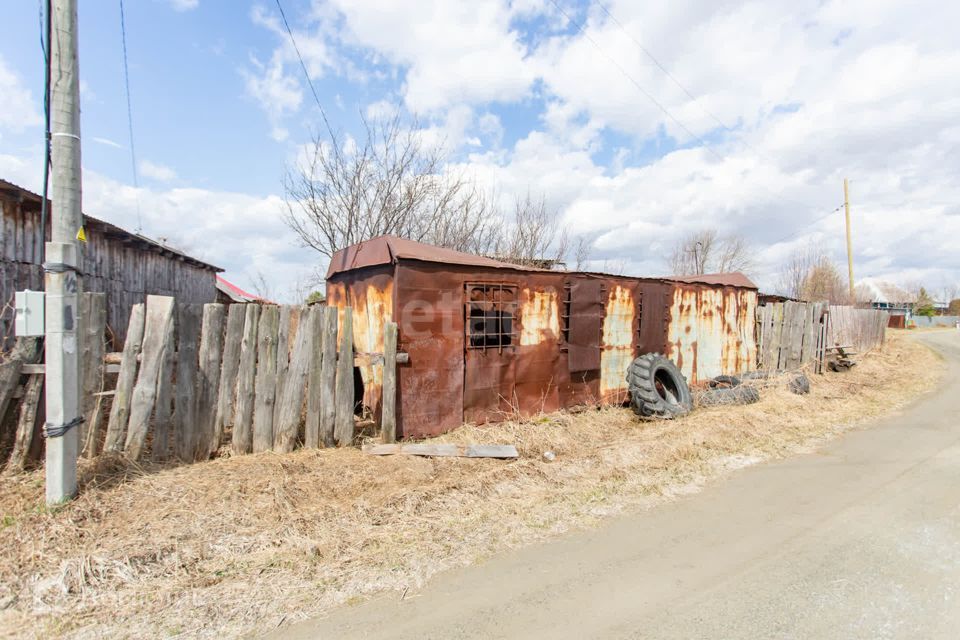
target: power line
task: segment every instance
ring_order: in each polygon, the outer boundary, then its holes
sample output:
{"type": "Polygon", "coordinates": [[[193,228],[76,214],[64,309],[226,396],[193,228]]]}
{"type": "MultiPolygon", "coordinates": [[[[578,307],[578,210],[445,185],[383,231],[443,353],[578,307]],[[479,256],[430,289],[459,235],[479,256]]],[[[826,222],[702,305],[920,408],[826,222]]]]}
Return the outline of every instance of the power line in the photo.
{"type": "Polygon", "coordinates": [[[727,125],[717,116],[709,110],[674,76],[669,71],[658,59],[631,34],[627,31],[623,24],[616,18],[600,0],[594,0],[594,2],[634,43],[659,69],[695,103],[700,107],[703,112],[709,116],[723,128],[728,131],[732,131],[732,128],[727,125]]]}
{"type": "MultiPolygon", "coordinates": [[[[841,205],[809,222],[805,223],[809,226],[811,226],[826,219],[831,215],[843,209],[844,205],[842,203],[841,205]]],[[[778,239],[774,240],[770,245],[775,245],[785,241],[795,235],[795,232],[791,232],[778,239]]]]}
{"type": "Polygon", "coordinates": [[[329,130],[329,124],[323,107],[302,56],[291,28],[288,22],[280,0],[275,0],[283,22],[299,61],[302,70],[325,124],[329,130]]]}
{"type": "Polygon", "coordinates": [[[137,215],[137,233],[142,233],[142,219],[140,207],[138,178],[135,147],[129,73],[127,47],[127,40],[125,26],[125,21],[124,4],[123,0],[119,0],[122,43],[124,74],[127,108],[129,141],[130,145],[131,167],[135,191],[137,215]]]}
{"type": "MultiPolygon", "coordinates": [[[[617,68],[619,72],[672,121],[691,137],[699,142],[704,150],[709,153],[722,163],[727,160],[717,152],[700,136],[694,133],[675,116],[634,78],[619,62],[603,49],[597,41],[587,33],[584,25],[575,20],[558,4],[557,0],[549,0],[559,13],[613,65],[617,68]]],[[[635,43],[643,52],[695,102],[699,103],[692,93],[683,86],[653,55],[625,30],[623,26],[598,0],[594,0],[635,43]]],[[[772,190],[763,187],[783,202],[790,202],[803,208],[820,209],[803,203],[785,198],[779,194],[773,194],[772,190]]],[[[728,131],[733,131],[716,116],[700,105],[702,109],[728,131]]],[[[758,155],[763,155],[745,140],[742,141],[758,155]]],[[[814,222],[819,221],[837,210],[819,216],[814,222]]]]}

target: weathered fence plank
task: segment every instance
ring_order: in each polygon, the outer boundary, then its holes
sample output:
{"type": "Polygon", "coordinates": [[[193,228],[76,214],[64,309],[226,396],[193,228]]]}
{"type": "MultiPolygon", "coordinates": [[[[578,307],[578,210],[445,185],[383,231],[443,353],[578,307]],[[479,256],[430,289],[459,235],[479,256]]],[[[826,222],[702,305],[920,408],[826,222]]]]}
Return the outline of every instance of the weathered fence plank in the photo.
{"type": "Polygon", "coordinates": [[[321,381],[321,375],[323,352],[323,326],[326,315],[324,306],[315,305],[307,308],[310,310],[306,323],[301,319],[301,327],[308,327],[311,334],[310,355],[307,388],[307,406],[305,428],[305,441],[304,446],[308,448],[316,448],[320,446],[321,381]]]}
{"type": "Polygon", "coordinates": [[[322,366],[320,380],[320,430],[319,437],[321,446],[330,447],[335,445],[335,417],[336,413],[335,396],[337,361],[338,317],[337,309],[332,307],[324,307],[322,366]]]}
{"type": "Polygon", "coordinates": [[[398,328],[395,322],[386,322],[384,329],[384,357],[382,387],[381,438],[384,443],[392,443],[396,441],[396,399],[397,377],[396,357],[398,328]]]}
{"type": "MultiPolygon", "coordinates": [[[[274,428],[274,450],[280,452],[291,452],[296,444],[304,403],[304,391],[306,387],[309,363],[312,359],[312,345],[313,335],[310,319],[312,312],[309,307],[302,311],[298,309],[296,314],[300,322],[290,330],[296,334],[284,385],[279,388],[279,396],[277,418],[274,428]]],[[[280,348],[285,348],[281,343],[280,348]]]]}
{"type": "Polygon", "coordinates": [[[293,318],[294,307],[290,305],[281,305],[279,309],[279,316],[277,338],[276,365],[276,381],[274,413],[273,421],[276,422],[279,410],[279,402],[286,377],[290,357],[289,346],[291,335],[291,326],[293,318]]]}
{"type": "Polygon", "coordinates": [[[354,368],[352,326],[352,307],[344,307],[343,312],[343,322],[340,328],[336,374],[336,393],[335,402],[336,408],[335,427],[337,443],[342,447],[351,445],[354,437],[354,368]]]}
{"type": "Polygon", "coordinates": [[[45,376],[41,374],[33,374],[28,377],[23,398],[20,405],[20,412],[17,424],[14,446],[7,464],[7,471],[24,471],[36,431],[38,410],[41,402],[45,376]]]}
{"type": "Polygon", "coordinates": [[[138,460],[143,450],[156,398],[157,386],[163,355],[164,345],[170,325],[173,321],[174,299],[170,297],[148,295],[146,305],[145,331],[142,346],[142,358],[136,384],[132,393],[130,414],[125,446],[125,453],[131,460],[138,460]]]}
{"type": "Polygon", "coordinates": [[[80,426],[79,442],[85,443],[88,430],[93,430],[96,435],[100,428],[99,420],[95,422],[95,410],[100,398],[94,394],[103,390],[103,358],[105,350],[106,304],[105,293],[83,293],[80,298],[80,330],[81,414],[86,419],[80,426]]]}
{"type": "Polygon", "coordinates": [[[213,447],[212,443],[214,439],[221,369],[222,365],[225,313],[224,305],[216,303],[204,304],[199,354],[198,385],[197,397],[198,407],[198,437],[194,456],[194,460],[203,460],[208,458],[213,447]]]}
{"type": "Polygon", "coordinates": [[[198,436],[197,413],[197,397],[198,353],[202,306],[198,304],[182,304],[178,306],[177,338],[178,346],[177,353],[174,421],[176,454],[181,461],[188,462],[193,460],[198,436]]]}
{"type": "Polygon", "coordinates": [[[273,444],[273,431],[274,409],[276,398],[276,373],[280,309],[273,305],[264,307],[261,315],[258,332],[257,369],[255,387],[255,403],[253,425],[253,453],[270,450],[273,444]]]}
{"type": "Polygon", "coordinates": [[[238,371],[235,418],[234,419],[231,445],[234,453],[238,454],[249,453],[252,448],[252,433],[254,402],[254,387],[256,368],[257,340],[260,311],[260,306],[256,304],[247,304],[245,312],[245,318],[238,371]]]}
{"type": "Polygon", "coordinates": [[[170,452],[173,417],[174,374],[176,341],[175,318],[169,324],[163,343],[163,351],[157,383],[156,402],[154,413],[154,436],[151,448],[151,456],[154,461],[163,461],[168,459],[170,452]]]}
{"type": "Polygon", "coordinates": [[[138,356],[140,352],[144,329],[144,303],[138,303],[132,307],[124,345],[119,374],[111,409],[104,446],[104,452],[120,452],[125,441],[127,424],[129,419],[131,395],[135,384],[138,366],[138,356]]]}
{"type": "Polygon", "coordinates": [[[240,361],[240,354],[246,310],[244,304],[233,304],[228,307],[227,316],[227,322],[219,387],[213,436],[211,442],[211,454],[221,445],[224,430],[226,426],[232,426],[234,422],[234,408],[236,395],[237,379],[240,361]]]}

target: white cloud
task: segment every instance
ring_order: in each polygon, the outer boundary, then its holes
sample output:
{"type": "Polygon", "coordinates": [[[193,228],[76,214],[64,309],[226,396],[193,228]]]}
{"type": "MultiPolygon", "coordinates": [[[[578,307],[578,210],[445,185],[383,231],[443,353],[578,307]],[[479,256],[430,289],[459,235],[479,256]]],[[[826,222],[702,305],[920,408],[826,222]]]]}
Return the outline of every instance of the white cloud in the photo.
{"type": "Polygon", "coordinates": [[[265,65],[251,57],[255,71],[242,71],[246,81],[247,92],[258,101],[266,113],[271,126],[271,137],[278,142],[285,141],[290,134],[283,123],[285,117],[299,109],[303,99],[303,93],[297,79],[286,72],[281,57],[275,53],[269,63],[265,65]]]}
{"type": "Polygon", "coordinates": [[[23,86],[19,77],[7,64],[5,59],[0,54],[0,138],[5,131],[19,132],[29,127],[42,124],[42,117],[30,91],[23,86]]]}
{"type": "Polygon", "coordinates": [[[147,160],[141,160],[139,163],[139,170],[142,176],[161,182],[169,182],[177,179],[177,173],[172,169],[164,165],[147,160]]]}
{"type": "Polygon", "coordinates": [[[190,11],[197,8],[199,4],[199,0],[169,0],[169,3],[174,10],[180,12],[190,11]]]}
{"type": "Polygon", "coordinates": [[[90,138],[93,142],[118,149],[124,149],[124,146],[110,139],[106,138],[94,136],[90,138]]]}

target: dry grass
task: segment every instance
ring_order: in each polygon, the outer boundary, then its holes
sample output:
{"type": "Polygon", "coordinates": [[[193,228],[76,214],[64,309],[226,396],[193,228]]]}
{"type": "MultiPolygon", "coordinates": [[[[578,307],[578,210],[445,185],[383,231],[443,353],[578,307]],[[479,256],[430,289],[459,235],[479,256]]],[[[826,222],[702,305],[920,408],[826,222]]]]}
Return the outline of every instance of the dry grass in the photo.
{"type": "Polygon", "coordinates": [[[356,450],[301,451],[288,455],[260,454],[179,467],[137,466],[107,458],[83,467],[83,492],[77,500],[54,511],[44,509],[41,472],[0,479],[0,508],[4,514],[0,539],[0,630],[8,636],[133,637],[229,637],[257,633],[386,590],[415,589],[436,572],[595,522],[628,507],[649,504],[692,489],[732,468],[801,450],[869,418],[897,409],[933,385],[944,367],[934,353],[896,333],[882,352],[874,354],[849,373],[814,377],[810,396],[795,396],[776,386],[764,390],[762,402],[751,406],[704,409],[672,422],[638,422],[627,409],[548,415],[528,422],[463,428],[442,438],[446,441],[516,443],[522,458],[514,462],[365,456],[356,450]],[[543,461],[544,450],[557,454],[554,462],[543,461]]]}

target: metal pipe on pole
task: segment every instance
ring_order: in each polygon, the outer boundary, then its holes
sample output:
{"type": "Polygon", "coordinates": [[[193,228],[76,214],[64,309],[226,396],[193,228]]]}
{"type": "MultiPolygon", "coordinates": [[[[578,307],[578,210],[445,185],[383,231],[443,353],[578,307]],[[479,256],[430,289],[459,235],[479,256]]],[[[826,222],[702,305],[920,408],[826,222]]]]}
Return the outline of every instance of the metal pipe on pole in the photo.
{"type": "Polygon", "coordinates": [[[844,203],[846,222],[846,238],[848,262],[849,293],[850,297],[850,304],[855,304],[854,276],[853,269],[852,241],[851,238],[851,225],[849,197],[848,182],[847,178],[844,178],[844,203]]]}
{"type": "Polygon", "coordinates": [[[77,491],[77,463],[80,415],[80,382],[78,332],[82,258],[78,238],[82,225],[81,200],[81,164],[77,19],[77,0],[52,0],[52,37],[49,45],[51,60],[51,112],[52,184],[51,241],[45,244],[46,324],[45,328],[46,422],[43,433],[47,436],[45,462],[47,504],[56,504],[74,497],[77,491]]]}

